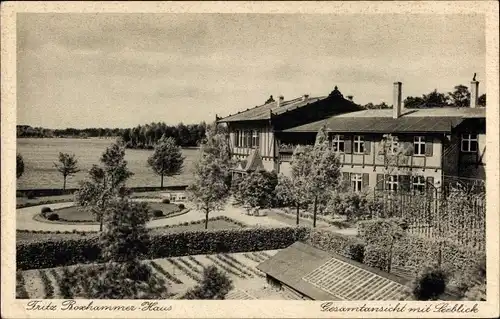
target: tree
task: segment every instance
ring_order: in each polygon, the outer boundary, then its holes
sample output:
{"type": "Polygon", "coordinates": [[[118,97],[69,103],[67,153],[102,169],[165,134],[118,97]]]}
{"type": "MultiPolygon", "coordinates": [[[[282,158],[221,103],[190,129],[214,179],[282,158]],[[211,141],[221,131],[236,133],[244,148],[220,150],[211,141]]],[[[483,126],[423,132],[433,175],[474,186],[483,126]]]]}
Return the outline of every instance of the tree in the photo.
{"type": "Polygon", "coordinates": [[[126,180],[134,174],[127,169],[127,163],[124,159],[125,154],[123,145],[119,140],[104,151],[99,162],[103,163],[103,168],[97,165],[93,165],[88,174],[88,178],[84,181],[80,182],[80,186],[78,190],[75,194],[75,202],[81,207],[90,211],[100,223],[101,232],[103,228],[103,215],[109,201],[114,198],[119,197],[123,197],[128,194],[125,184],[126,180]]]}
{"type": "Polygon", "coordinates": [[[210,212],[222,208],[228,198],[230,185],[230,169],[233,163],[230,156],[230,151],[227,137],[223,131],[219,131],[217,125],[213,124],[207,133],[206,139],[200,149],[199,157],[194,166],[194,179],[187,189],[187,193],[189,197],[201,211],[205,212],[205,229],[208,229],[208,217],[210,212]]]}
{"type": "Polygon", "coordinates": [[[77,166],[77,161],[74,154],[70,155],[70,154],[60,152],[59,155],[59,163],[54,163],[54,165],[59,172],[63,175],[63,190],[65,190],[66,186],[66,181],[68,176],[71,176],[80,171],[77,166]]]}
{"type": "Polygon", "coordinates": [[[158,142],[154,149],[153,153],[148,159],[148,164],[153,170],[157,174],[161,176],[161,189],[163,186],[164,176],[172,176],[178,174],[182,171],[184,158],[182,155],[181,148],[176,145],[175,139],[170,137],[168,138],[164,135],[158,142]]]}
{"type": "Polygon", "coordinates": [[[241,179],[237,184],[235,198],[239,199],[242,203],[252,208],[267,208],[272,206],[275,196],[275,189],[277,182],[274,175],[265,171],[254,171],[241,179]]]}
{"type": "Polygon", "coordinates": [[[25,166],[24,163],[24,161],[22,155],[18,153],[16,156],[16,178],[19,178],[23,175],[25,166]]]}
{"type": "Polygon", "coordinates": [[[207,267],[203,271],[203,277],[201,283],[192,289],[187,292],[183,299],[187,299],[192,300],[196,299],[201,300],[224,300],[229,291],[233,288],[233,284],[229,277],[222,272],[218,270],[216,266],[212,265],[207,267]]]}
{"type": "Polygon", "coordinates": [[[312,146],[299,146],[295,148],[292,157],[292,173],[290,178],[281,174],[278,178],[278,183],[276,190],[277,195],[283,203],[296,206],[296,223],[298,226],[300,219],[300,207],[310,202],[310,184],[309,177],[311,173],[312,159],[312,146]]]}
{"type": "Polygon", "coordinates": [[[404,101],[404,107],[409,109],[412,108],[421,108],[425,107],[425,101],[424,99],[420,97],[416,97],[408,96],[404,101]]]}
{"type": "Polygon", "coordinates": [[[486,106],[486,94],[481,94],[483,95],[479,96],[478,101],[478,105],[484,107],[486,106]]]}
{"type": "Polygon", "coordinates": [[[450,100],[453,105],[457,107],[468,107],[470,104],[470,93],[467,87],[463,85],[459,85],[454,87],[454,91],[448,93],[449,97],[450,100]]]}
{"type": "Polygon", "coordinates": [[[141,258],[147,255],[149,243],[149,236],[146,224],[148,217],[148,208],[146,203],[136,203],[124,198],[110,200],[104,212],[106,228],[100,235],[98,243],[101,250],[101,257],[105,263],[88,267],[78,267],[73,271],[65,270],[63,279],[64,284],[61,291],[67,298],[82,297],[88,299],[158,299],[167,297],[166,284],[164,280],[156,276],[150,266],[141,262],[141,258]]]}
{"type": "Polygon", "coordinates": [[[308,176],[308,181],[310,196],[313,200],[313,227],[316,227],[316,222],[318,207],[318,205],[325,207],[331,195],[340,185],[340,179],[341,175],[340,166],[341,164],[336,152],[330,147],[325,125],[317,133],[315,144],[311,152],[311,163],[310,174],[306,175],[306,179],[308,176]]]}

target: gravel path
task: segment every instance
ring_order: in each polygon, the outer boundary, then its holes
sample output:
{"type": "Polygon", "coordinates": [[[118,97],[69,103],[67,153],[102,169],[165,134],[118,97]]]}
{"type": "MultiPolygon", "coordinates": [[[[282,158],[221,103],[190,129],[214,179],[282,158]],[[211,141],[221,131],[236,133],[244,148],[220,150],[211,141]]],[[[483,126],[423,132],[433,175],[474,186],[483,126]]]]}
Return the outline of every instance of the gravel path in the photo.
{"type": "MultiPolygon", "coordinates": [[[[17,209],[16,212],[16,228],[19,230],[44,231],[58,231],[62,232],[66,231],[70,232],[74,230],[86,232],[99,230],[99,225],[86,225],[53,223],[34,220],[34,216],[40,213],[42,207],[49,207],[53,209],[65,208],[74,205],[73,201],[65,203],[60,203],[48,204],[17,209]]],[[[243,209],[228,204],[223,211],[219,211],[211,212],[209,217],[226,216],[252,226],[275,227],[284,227],[288,224],[263,216],[258,217],[246,215],[243,209]]],[[[147,228],[154,228],[169,225],[173,225],[196,220],[205,220],[205,214],[186,203],[186,207],[191,208],[189,212],[185,214],[168,218],[154,220],[147,223],[147,228]]],[[[138,201],[145,201],[142,199],[134,199],[138,201]]]]}

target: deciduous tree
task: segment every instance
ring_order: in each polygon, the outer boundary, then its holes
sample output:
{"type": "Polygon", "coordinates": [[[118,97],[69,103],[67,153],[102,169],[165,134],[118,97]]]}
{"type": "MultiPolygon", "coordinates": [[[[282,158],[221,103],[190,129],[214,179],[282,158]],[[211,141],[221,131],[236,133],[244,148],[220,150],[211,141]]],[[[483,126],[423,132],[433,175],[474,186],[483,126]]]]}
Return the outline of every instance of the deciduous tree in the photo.
{"type": "Polygon", "coordinates": [[[318,205],[325,207],[330,198],[331,194],[337,190],[340,185],[340,179],[341,175],[340,166],[340,161],[336,152],[330,147],[326,130],[326,127],[323,126],[317,134],[315,144],[311,152],[311,161],[310,174],[305,176],[308,180],[309,190],[310,194],[309,196],[313,201],[313,227],[316,227],[316,222],[318,207],[318,205]]]}
{"type": "Polygon", "coordinates": [[[178,174],[182,171],[184,158],[182,155],[181,149],[176,143],[174,138],[162,136],[155,147],[152,155],[148,159],[148,164],[153,170],[157,174],[161,176],[161,188],[163,188],[164,182],[164,176],[172,176],[178,174]]]}
{"type": "Polygon", "coordinates": [[[74,154],[69,154],[60,152],[59,155],[59,160],[58,158],[59,163],[54,163],[55,168],[56,166],[57,171],[61,173],[63,176],[63,190],[65,190],[66,186],[66,181],[68,176],[71,176],[80,171],[80,170],[77,165],[77,161],[74,154]]]}
{"type": "Polygon", "coordinates": [[[449,97],[450,100],[453,105],[457,107],[468,107],[470,104],[470,93],[467,87],[463,85],[457,85],[459,86],[455,86],[454,91],[448,93],[449,97]]]}
{"type": "Polygon", "coordinates": [[[225,203],[229,195],[230,181],[230,169],[233,164],[230,155],[230,151],[227,137],[223,131],[219,131],[217,125],[213,124],[209,130],[205,140],[201,147],[198,159],[194,165],[194,180],[188,188],[187,193],[189,197],[201,211],[205,212],[205,229],[208,229],[208,218],[211,211],[221,209],[225,203]]]}

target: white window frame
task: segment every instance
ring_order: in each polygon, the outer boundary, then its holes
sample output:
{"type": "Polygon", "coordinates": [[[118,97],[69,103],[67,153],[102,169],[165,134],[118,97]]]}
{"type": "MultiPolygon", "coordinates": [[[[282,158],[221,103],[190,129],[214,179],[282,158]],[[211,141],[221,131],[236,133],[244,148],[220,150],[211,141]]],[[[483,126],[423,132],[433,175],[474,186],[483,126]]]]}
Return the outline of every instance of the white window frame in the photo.
{"type": "Polygon", "coordinates": [[[356,154],[364,154],[365,148],[363,136],[359,135],[355,135],[354,138],[353,142],[354,144],[353,149],[353,153],[356,154]]]}
{"type": "Polygon", "coordinates": [[[332,140],[332,147],[333,151],[340,153],[344,153],[345,149],[345,144],[343,135],[334,135],[333,139],[332,140]]]}
{"type": "Polygon", "coordinates": [[[351,186],[353,191],[356,192],[361,192],[362,190],[363,182],[363,178],[362,174],[358,173],[352,173],[351,176],[351,186]]]}
{"type": "Polygon", "coordinates": [[[415,193],[415,191],[421,192],[425,192],[426,186],[426,181],[424,176],[413,176],[412,179],[412,189],[415,193]],[[419,187],[422,187],[422,189],[419,189],[419,187]]]}
{"type": "Polygon", "coordinates": [[[389,175],[387,176],[386,177],[386,190],[393,192],[397,192],[399,184],[397,175],[389,175]]]}
{"type": "Polygon", "coordinates": [[[461,139],[461,151],[463,152],[470,153],[474,153],[478,152],[478,135],[476,134],[472,134],[468,133],[466,134],[462,134],[461,139]],[[474,150],[472,150],[472,146],[475,141],[476,149],[474,150]],[[464,142],[466,142],[467,148],[468,149],[464,149],[464,142]]]}
{"type": "Polygon", "coordinates": [[[243,130],[239,130],[239,144],[238,144],[240,148],[243,148],[244,146],[245,135],[245,131],[243,130]]]}
{"type": "Polygon", "coordinates": [[[426,145],[425,136],[415,136],[414,139],[414,155],[419,156],[425,156],[426,152],[426,145]],[[415,146],[416,148],[417,151],[415,151],[415,146]]]}

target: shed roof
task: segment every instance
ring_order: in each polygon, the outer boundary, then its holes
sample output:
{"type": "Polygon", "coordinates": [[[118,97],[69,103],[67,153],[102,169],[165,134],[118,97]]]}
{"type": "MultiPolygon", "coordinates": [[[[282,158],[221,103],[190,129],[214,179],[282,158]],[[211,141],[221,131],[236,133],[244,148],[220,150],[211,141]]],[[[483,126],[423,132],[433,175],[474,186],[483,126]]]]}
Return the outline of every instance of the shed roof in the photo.
{"type": "Polygon", "coordinates": [[[387,297],[396,297],[405,287],[407,280],[397,276],[370,267],[339,255],[326,252],[301,242],[297,242],[280,251],[275,255],[257,266],[258,269],[273,277],[314,300],[365,300],[356,298],[364,294],[366,300],[387,297]]]}
{"type": "Polygon", "coordinates": [[[485,118],[486,113],[484,108],[436,108],[432,109],[403,109],[400,117],[396,119],[392,118],[393,109],[376,109],[357,111],[331,116],[330,118],[310,123],[284,130],[284,132],[317,132],[324,124],[330,132],[366,132],[377,133],[400,132],[416,133],[419,132],[449,132],[466,119],[475,118],[485,118]]]}

